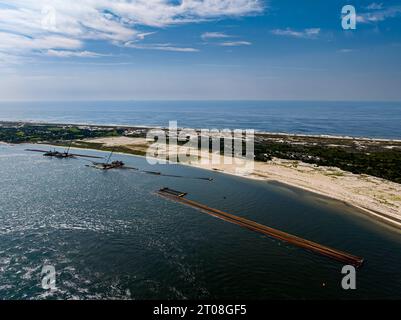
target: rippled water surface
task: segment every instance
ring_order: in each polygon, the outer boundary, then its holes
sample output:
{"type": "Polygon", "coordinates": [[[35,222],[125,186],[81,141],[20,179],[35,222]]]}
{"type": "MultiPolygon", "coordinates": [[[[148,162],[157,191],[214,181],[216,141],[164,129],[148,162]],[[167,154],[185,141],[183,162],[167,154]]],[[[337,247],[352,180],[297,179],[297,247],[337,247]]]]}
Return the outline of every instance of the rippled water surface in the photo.
{"type": "MultiPolygon", "coordinates": [[[[23,151],[28,145],[10,146],[0,144],[0,299],[74,298],[79,299],[160,299],[249,298],[256,299],[281,298],[401,298],[401,238],[398,232],[374,222],[357,211],[342,204],[274,183],[256,182],[176,165],[161,166],[156,169],[167,173],[216,178],[213,182],[146,175],[127,170],[103,172],[85,166],[87,161],[70,159],[66,160],[50,159],[23,151]],[[189,192],[189,198],[232,213],[365,257],[367,263],[358,273],[358,290],[349,293],[340,288],[342,264],[279,242],[156,196],[153,192],[165,186],[189,192]],[[41,288],[41,267],[46,264],[55,265],[57,272],[57,291],[47,292],[41,288]]],[[[143,158],[115,155],[132,166],[154,170],[143,158]]]]}
{"type": "Polygon", "coordinates": [[[312,134],[348,135],[350,136],[401,139],[401,102],[354,102],[260,101],[123,101],[116,102],[110,101],[98,102],[0,102],[0,120],[29,120],[62,123],[120,124],[131,125],[168,126],[169,121],[178,121],[179,126],[184,126],[192,128],[205,128],[254,129],[260,131],[312,134]]]}

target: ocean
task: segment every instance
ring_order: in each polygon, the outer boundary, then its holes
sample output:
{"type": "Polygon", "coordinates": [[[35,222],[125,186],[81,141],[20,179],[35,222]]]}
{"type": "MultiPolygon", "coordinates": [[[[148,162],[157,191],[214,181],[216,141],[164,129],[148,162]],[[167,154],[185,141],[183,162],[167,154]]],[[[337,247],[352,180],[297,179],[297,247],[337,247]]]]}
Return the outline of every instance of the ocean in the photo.
{"type": "Polygon", "coordinates": [[[116,124],[126,125],[168,126],[169,121],[178,121],[179,127],[218,129],[254,129],[258,131],[321,135],[328,135],[396,139],[401,139],[401,102],[308,102],[302,101],[296,102],[274,101],[124,101],[101,101],[97,102],[0,102],[0,120],[25,121],[39,121],[61,123],[116,124]]]}
{"type": "MultiPolygon", "coordinates": [[[[87,161],[74,159],[51,159],[24,150],[32,145],[0,145],[0,299],[340,299],[401,298],[401,239],[398,231],[372,220],[355,209],[335,201],[280,184],[248,180],[213,172],[177,165],[151,167],[144,158],[125,155],[115,155],[114,159],[121,159],[131,166],[146,170],[159,170],[165,173],[187,176],[212,177],[215,181],[209,181],[147,175],[130,170],[102,171],[86,167],[87,161]],[[188,192],[188,198],[258,222],[365,258],[366,263],[357,273],[357,290],[346,291],[341,288],[342,264],[332,260],[267,237],[157,196],[155,192],[163,187],[168,187],[188,192]],[[41,285],[41,270],[44,265],[54,266],[56,271],[56,291],[44,290],[41,285]]],[[[100,155],[106,154],[87,150],[87,154],[100,155]]]]}
{"type": "MultiPolygon", "coordinates": [[[[113,160],[120,159],[130,166],[174,175],[212,177],[213,181],[146,175],[128,170],[102,171],[87,167],[88,161],[73,159],[51,159],[24,150],[36,146],[0,144],[0,299],[291,299],[342,299],[401,298],[401,239],[398,231],[374,221],[356,209],[339,202],[277,183],[250,180],[178,165],[150,166],[144,158],[116,154],[113,160]],[[164,186],[188,192],[191,199],[222,210],[365,258],[366,264],[357,272],[357,291],[346,291],[341,288],[341,263],[277,241],[159,197],[154,193],[164,186]],[[56,268],[56,290],[48,292],[41,287],[41,270],[45,264],[56,268]]],[[[0,103],[0,120],[7,121],[25,120],[46,122],[167,126],[169,121],[176,120],[180,126],[199,128],[233,128],[275,132],[341,135],[401,139],[401,103],[297,102],[182,102],[85,102],[63,103],[0,103]]],[[[89,154],[105,156],[100,152],[86,150],[89,154]]]]}

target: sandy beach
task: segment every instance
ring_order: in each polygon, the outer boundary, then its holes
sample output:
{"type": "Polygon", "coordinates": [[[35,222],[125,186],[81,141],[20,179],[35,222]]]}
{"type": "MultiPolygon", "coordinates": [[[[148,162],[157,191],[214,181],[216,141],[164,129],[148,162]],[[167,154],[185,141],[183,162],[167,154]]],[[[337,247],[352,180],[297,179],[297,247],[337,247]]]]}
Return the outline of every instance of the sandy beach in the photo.
{"type": "MultiPolygon", "coordinates": [[[[207,152],[198,152],[199,157],[186,157],[189,153],[188,147],[178,148],[181,164],[243,177],[246,178],[267,181],[275,181],[306,190],[341,201],[358,208],[367,214],[383,222],[401,229],[401,185],[396,183],[375,177],[366,175],[353,174],[333,167],[323,167],[296,161],[285,160],[276,158],[267,162],[254,162],[254,170],[250,174],[237,171],[238,166],[226,163],[228,159],[218,154],[213,154],[213,163],[204,160],[211,159],[212,155],[207,152]]],[[[117,146],[122,146],[135,152],[146,152],[150,144],[145,138],[116,137],[114,138],[103,138],[88,140],[86,142],[101,144],[106,147],[117,146]]],[[[162,159],[165,155],[159,150],[158,156],[162,159]]],[[[248,164],[241,160],[240,167],[248,164]]],[[[162,151],[164,146],[159,146],[162,151]]]]}

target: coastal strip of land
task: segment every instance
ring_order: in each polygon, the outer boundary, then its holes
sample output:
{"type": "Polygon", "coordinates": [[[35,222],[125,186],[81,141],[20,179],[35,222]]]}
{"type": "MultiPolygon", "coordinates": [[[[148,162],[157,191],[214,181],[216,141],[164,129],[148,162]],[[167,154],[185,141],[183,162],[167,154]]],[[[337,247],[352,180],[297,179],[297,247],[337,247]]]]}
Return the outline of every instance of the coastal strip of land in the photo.
{"type": "MultiPolygon", "coordinates": [[[[242,177],[250,179],[266,181],[275,181],[299,188],[344,202],[360,209],[371,216],[383,222],[401,229],[401,185],[384,179],[364,174],[354,174],[335,167],[318,166],[300,161],[275,158],[265,162],[259,161],[254,162],[254,170],[249,174],[239,172],[236,163],[229,164],[223,155],[213,155],[221,158],[216,163],[211,163],[210,158],[209,152],[198,152],[199,158],[195,159],[190,159],[186,162],[180,162],[180,164],[242,177]]],[[[103,148],[121,147],[127,150],[131,150],[130,154],[144,154],[151,143],[144,138],[121,137],[111,138],[104,138],[92,139],[84,141],[89,145],[92,143],[103,148]]],[[[178,152],[182,155],[188,152],[187,148],[178,148],[178,152]]],[[[241,166],[246,166],[244,160],[240,159],[241,166]]],[[[166,155],[160,154],[161,159],[166,155]]]]}
{"type": "MultiPolygon", "coordinates": [[[[211,153],[207,150],[198,152],[196,157],[185,157],[188,152],[188,146],[179,146],[177,150],[181,164],[262,181],[275,181],[341,201],[360,209],[366,214],[389,225],[394,226],[401,230],[401,142],[396,140],[319,136],[306,136],[260,133],[255,136],[255,153],[254,170],[249,173],[238,171],[238,165],[229,163],[223,154],[214,154],[220,161],[210,162],[211,153]]],[[[73,139],[73,148],[108,150],[141,156],[145,156],[150,146],[156,143],[145,138],[149,128],[55,124],[0,123],[0,140],[9,143],[44,143],[63,146],[73,139]]],[[[165,150],[166,154],[159,152],[158,157],[166,158],[168,148],[160,146],[159,150],[165,150]]],[[[248,165],[242,161],[242,166],[248,165]]]]}

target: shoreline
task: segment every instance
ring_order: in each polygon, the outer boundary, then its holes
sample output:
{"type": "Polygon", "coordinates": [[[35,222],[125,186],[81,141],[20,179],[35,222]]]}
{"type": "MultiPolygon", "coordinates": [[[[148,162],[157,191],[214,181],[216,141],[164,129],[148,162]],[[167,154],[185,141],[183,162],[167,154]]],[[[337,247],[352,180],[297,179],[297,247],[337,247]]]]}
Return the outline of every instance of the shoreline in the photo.
{"type": "MultiPolygon", "coordinates": [[[[224,174],[252,180],[256,181],[273,182],[279,183],[287,186],[295,188],[315,194],[326,197],[333,200],[338,201],[355,208],[358,209],[372,218],[379,221],[384,223],[389,226],[397,228],[397,230],[401,232],[401,212],[400,215],[400,219],[393,217],[381,212],[363,206],[355,202],[350,199],[339,197],[336,193],[323,192],[315,188],[310,187],[302,185],[296,183],[292,183],[285,179],[264,178],[260,176],[254,174],[248,175],[243,175],[239,174],[231,173],[226,170],[218,170],[217,172],[224,174]]],[[[201,166],[196,166],[185,163],[178,163],[178,164],[196,168],[209,171],[216,171],[214,170],[205,168],[201,166]]]]}
{"type": "MultiPolygon", "coordinates": [[[[224,156],[219,155],[220,159],[220,165],[202,164],[200,160],[193,162],[169,162],[176,164],[239,177],[253,180],[269,182],[276,182],[305,191],[339,201],[355,208],[374,219],[401,230],[401,185],[394,182],[371,176],[360,174],[353,174],[334,167],[317,167],[313,165],[297,161],[278,159],[274,159],[270,162],[255,162],[255,170],[249,175],[237,173],[234,165],[224,165],[224,156]]],[[[124,146],[127,150],[115,152],[116,154],[129,155],[147,159],[144,155],[139,153],[144,146],[142,138],[133,138],[122,137],[118,138],[100,138],[85,141],[100,143],[103,147],[124,146]],[[137,141],[137,146],[131,143],[137,141]]],[[[98,147],[80,147],[76,145],[71,148],[110,152],[98,147]]],[[[211,154],[203,154],[201,158],[209,157],[211,154]]]]}
{"type": "MultiPolygon", "coordinates": [[[[401,140],[365,138],[358,138],[342,136],[293,134],[279,133],[263,133],[255,132],[255,142],[260,146],[257,161],[253,162],[255,169],[250,175],[246,175],[242,172],[238,173],[238,165],[226,165],[225,156],[216,153],[218,165],[211,165],[210,160],[211,154],[207,151],[188,150],[185,146],[179,148],[174,156],[180,156],[179,164],[222,173],[259,181],[274,181],[346,203],[362,211],[367,215],[393,226],[401,231],[401,187],[399,174],[392,175],[387,172],[398,172],[392,157],[398,157],[401,150],[401,140]],[[370,171],[365,167],[359,171],[358,166],[367,164],[363,155],[371,152],[375,154],[396,148],[389,156],[372,158],[374,167],[379,174],[369,175],[370,171]],[[359,158],[350,162],[344,156],[344,150],[354,150],[358,152],[359,158]],[[325,163],[321,163],[320,158],[327,151],[332,152],[325,163]],[[382,165],[386,161],[393,161],[392,167],[387,167],[382,165]],[[289,146],[285,152],[280,151],[282,145],[289,146]],[[349,170],[350,165],[356,167],[358,170],[349,170]],[[188,151],[192,151],[190,157],[185,157],[188,151]],[[341,161],[334,161],[339,154],[341,161]],[[201,161],[207,159],[206,164],[201,161]],[[262,160],[260,156],[267,157],[262,160]]],[[[109,152],[113,148],[117,153],[144,157],[147,153],[149,146],[154,143],[145,138],[147,130],[164,128],[137,126],[127,126],[37,122],[17,122],[4,120],[0,122],[0,127],[10,127],[17,131],[26,126],[26,135],[31,135],[30,126],[54,126],[63,130],[56,141],[51,130],[46,131],[38,141],[18,141],[13,144],[28,143],[65,147],[67,139],[61,138],[64,134],[71,134],[69,127],[85,127],[90,132],[100,132],[99,136],[87,134],[82,138],[70,137],[74,148],[109,152]],[[119,131],[118,135],[107,135],[110,130],[119,131]],[[139,135],[130,135],[137,130],[139,135]]],[[[166,156],[162,151],[157,155],[162,158],[166,156]]],[[[10,137],[14,137],[15,132],[11,131],[10,137]]]]}
{"type": "MultiPolygon", "coordinates": [[[[310,138],[317,138],[339,140],[349,140],[379,142],[390,142],[401,143],[401,138],[382,138],[374,137],[352,136],[346,135],[324,134],[308,134],[294,133],[266,131],[255,131],[255,136],[276,136],[287,137],[310,138]]],[[[84,123],[75,123],[53,122],[40,121],[32,120],[33,121],[28,120],[14,121],[0,120],[0,126],[4,124],[16,124],[39,125],[71,126],[82,126],[104,128],[115,128],[138,129],[145,129],[149,130],[156,129],[167,129],[167,126],[163,126],[119,124],[106,124],[84,123]]],[[[200,130],[203,128],[192,128],[195,130],[200,130]]],[[[187,127],[178,127],[179,130],[187,127]]],[[[243,130],[248,130],[246,129],[240,129],[243,130]]]]}

